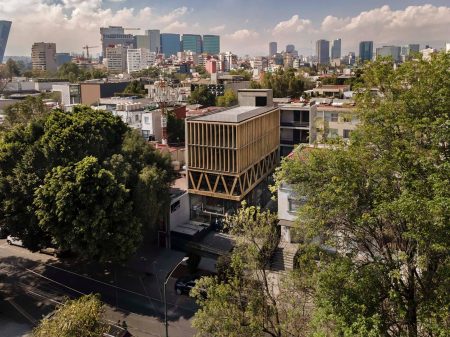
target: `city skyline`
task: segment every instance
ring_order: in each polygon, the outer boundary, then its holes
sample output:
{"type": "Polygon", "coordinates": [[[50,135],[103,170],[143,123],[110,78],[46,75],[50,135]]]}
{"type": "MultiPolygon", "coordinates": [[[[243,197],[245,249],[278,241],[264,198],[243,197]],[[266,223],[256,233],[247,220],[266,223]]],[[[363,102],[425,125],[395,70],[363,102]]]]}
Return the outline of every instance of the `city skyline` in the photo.
{"type": "Polygon", "coordinates": [[[99,27],[111,25],[121,25],[128,27],[141,28],[141,32],[133,31],[134,34],[143,34],[146,29],[160,29],[162,33],[199,34],[221,34],[222,51],[231,51],[239,55],[266,55],[268,42],[277,41],[280,48],[288,44],[294,44],[299,53],[305,55],[314,55],[316,40],[323,39],[331,41],[338,38],[342,38],[342,55],[346,54],[350,51],[358,51],[359,42],[365,40],[374,40],[374,48],[382,45],[418,43],[422,46],[429,44],[438,49],[443,48],[450,38],[448,28],[450,24],[450,7],[447,1],[435,0],[422,5],[417,1],[406,0],[399,2],[366,1],[362,4],[352,0],[344,1],[339,5],[320,0],[312,4],[303,1],[297,2],[283,0],[275,5],[265,1],[263,5],[256,6],[256,0],[248,1],[244,4],[234,0],[226,0],[219,4],[202,5],[198,0],[186,2],[168,0],[163,5],[155,2],[132,0],[64,0],[60,1],[34,0],[23,0],[27,3],[5,0],[0,5],[0,19],[13,21],[9,39],[5,55],[28,55],[32,43],[40,41],[56,42],[58,52],[82,52],[83,44],[98,45],[100,41],[99,27]],[[29,7],[37,8],[30,13],[29,7]]]}

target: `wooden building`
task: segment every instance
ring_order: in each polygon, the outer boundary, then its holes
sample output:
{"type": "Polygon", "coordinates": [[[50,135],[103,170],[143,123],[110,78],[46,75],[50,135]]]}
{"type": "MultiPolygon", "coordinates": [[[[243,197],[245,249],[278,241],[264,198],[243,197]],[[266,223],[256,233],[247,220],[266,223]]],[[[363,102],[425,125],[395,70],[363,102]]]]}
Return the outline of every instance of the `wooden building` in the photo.
{"type": "Polygon", "coordinates": [[[209,198],[200,198],[190,206],[194,211],[207,212],[217,215],[224,215],[229,208],[236,208],[230,203],[221,203],[220,200],[231,201],[236,205],[246,198],[274,169],[278,165],[280,136],[280,113],[278,108],[268,107],[241,106],[197,117],[186,119],[187,167],[188,189],[190,194],[209,198]]]}

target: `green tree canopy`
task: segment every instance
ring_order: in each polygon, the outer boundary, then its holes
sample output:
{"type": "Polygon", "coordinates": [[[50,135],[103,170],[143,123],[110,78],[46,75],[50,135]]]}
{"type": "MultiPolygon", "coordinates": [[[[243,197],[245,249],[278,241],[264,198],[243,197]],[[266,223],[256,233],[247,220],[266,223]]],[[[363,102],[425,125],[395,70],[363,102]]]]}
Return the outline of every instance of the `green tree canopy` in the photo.
{"type": "Polygon", "coordinates": [[[142,95],[143,97],[146,93],[146,91],[143,82],[142,82],[138,80],[132,80],[127,86],[123,92],[123,93],[130,94],[142,95]]]}
{"type": "Polygon", "coordinates": [[[193,290],[192,295],[197,298],[200,308],[195,314],[193,325],[198,331],[197,336],[215,336],[219,337],[234,336],[272,336],[276,337],[287,336],[306,336],[308,326],[305,322],[306,316],[303,309],[308,298],[303,292],[301,283],[289,276],[285,277],[269,272],[270,258],[278,242],[279,235],[277,231],[277,215],[267,211],[262,211],[256,207],[248,207],[244,205],[236,214],[226,221],[231,234],[236,238],[236,245],[232,253],[231,258],[221,263],[219,277],[203,277],[193,290]]]}
{"type": "Polygon", "coordinates": [[[50,318],[44,318],[33,331],[33,337],[46,337],[50,336],[57,337],[72,337],[76,336],[91,337],[102,337],[107,328],[101,319],[104,309],[102,304],[96,295],[87,295],[75,300],[68,300],[56,310],[50,318]]]}
{"type": "Polygon", "coordinates": [[[331,147],[312,150],[303,150],[297,159],[285,160],[277,181],[292,184],[297,195],[308,200],[299,210],[299,221],[304,240],[301,270],[310,270],[310,277],[314,282],[316,331],[318,335],[337,336],[445,336],[449,330],[448,309],[450,305],[449,291],[450,249],[450,201],[449,128],[450,96],[450,54],[440,53],[429,62],[422,60],[410,61],[395,69],[392,62],[382,59],[366,65],[363,74],[364,87],[357,99],[362,125],[356,130],[348,146],[335,144],[331,147]],[[380,88],[379,96],[370,92],[371,88],[380,88]],[[331,249],[335,254],[326,254],[331,249]]]}
{"type": "Polygon", "coordinates": [[[232,89],[226,89],[223,96],[218,96],[216,99],[216,106],[229,107],[237,104],[238,100],[236,95],[232,89]]]}
{"type": "Polygon", "coordinates": [[[0,134],[0,221],[6,223],[11,233],[22,238],[26,247],[33,249],[52,243],[62,248],[69,248],[79,253],[82,258],[92,258],[94,253],[103,260],[123,259],[137,248],[137,243],[144,233],[153,233],[156,241],[156,226],[164,214],[169,189],[174,176],[169,157],[161,154],[152,147],[136,132],[129,129],[120,119],[105,111],[97,111],[84,107],[77,107],[70,113],[53,111],[26,124],[22,123],[15,124],[12,129],[0,134]],[[96,235],[101,235],[107,238],[103,244],[96,235]]]}
{"type": "Polygon", "coordinates": [[[290,68],[291,69],[285,70],[281,69],[274,73],[266,73],[263,78],[260,82],[252,82],[251,85],[252,88],[256,88],[273,89],[274,97],[288,97],[298,98],[302,95],[304,91],[312,87],[312,84],[297,74],[294,69],[290,68]]]}
{"type": "MultiPolygon", "coordinates": [[[[52,240],[59,248],[94,258],[102,262],[112,259],[120,261],[126,259],[130,253],[135,249],[141,238],[141,224],[133,213],[132,202],[129,196],[129,192],[124,185],[119,183],[111,172],[100,167],[96,157],[88,156],[71,166],[62,167],[58,166],[45,176],[44,184],[35,191],[34,203],[36,207],[36,214],[39,220],[39,226],[46,232],[51,233],[52,240]]],[[[146,188],[151,190],[154,185],[146,188]]]]}
{"type": "Polygon", "coordinates": [[[214,106],[215,104],[215,95],[209,91],[208,87],[205,85],[199,85],[192,91],[188,101],[190,105],[191,104],[200,104],[204,106],[214,106]]]}

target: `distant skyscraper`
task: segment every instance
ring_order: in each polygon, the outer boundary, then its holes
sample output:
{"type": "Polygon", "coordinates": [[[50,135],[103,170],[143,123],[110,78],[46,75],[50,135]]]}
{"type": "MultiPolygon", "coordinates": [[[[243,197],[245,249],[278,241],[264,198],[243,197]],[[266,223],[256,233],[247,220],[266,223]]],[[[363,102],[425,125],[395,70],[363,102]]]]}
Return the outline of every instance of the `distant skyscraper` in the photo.
{"type": "Polygon", "coordinates": [[[102,56],[105,57],[106,53],[106,47],[112,47],[116,45],[121,45],[128,48],[132,48],[136,45],[136,41],[135,37],[131,34],[124,34],[124,28],[120,26],[110,26],[108,27],[104,27],[100,28],[101,39],[102,47],[102,56]]]}
{"type": "Polygon", "coordinates": [[[182,51],[191,51],[200,54],[203,52],[202,43],[202,39],[200,35],[190,34],[183,34],[182,37],[182,51]]]}
{"type": "Polygon", "coordinates": [[[6,45],[8,40],[10,29],[12,22],[10,21],[0,20],[0,63],[4,62],[3,61],[4,55],[6,49],[6,45]]]}
{"type": "Polygon", "coordinates": [[[332,41],[331,52],[331,59],[340,59],[341,57],[341,39],[336,39],[332,41]]]}
{"type": "Polygon", "coordinates": [[[295,50],[295,46],[291,44],[288,44],[286,47],[286,53],[292,54],[292,52],[293,54],[295,50]]]}
{"type": "Polygon", "coordinates": [[[396,62],[400,62],[401,60],[401,47],[397,46],[382,46],[384,47],[377,48],[376,51],[376,56],[379,57],[390,57],[396,62]]]}
{"type": "Polygon", "coordinates": [[[146,30],[146,34],[149,38],[149,49],[151,52],[160,53],[161,53],[161,47],[160,30],[153,29],[155,30],[146,30]]]}
{"type": "Polygon", "coordinates": [[[34,43],[32,47],[31,57],[32,59],[32,70],[52,71],[57,71],[56,56],[56,43],[48,43],[40,42],[38,43],[34,43]]]}
{"type": "Polygon", "coordinates": [[[272,57],[277,53],[277,42],[270,42],[269,45],[269,56],[272,57]]]}
{"type": "Polygon", "coordinates": [[[68,63],[72,61],[72,56],[69,54],[71,53],[56,53],[56,55],[55,55],[57,67],[59,67],[65,63],[68,63]]]}
{"type": "Polygon", "coordinates": [[[147,68],[154,65],[156,54],[155,52],[151,52],[147,49],[141,48],[136,49],[127,49],[127,72],[130,73],[136,72],[147,68]]]}
{"type": "Polygon", "coordinates": [[[220,53],[220,36],[216,35],[203,35],[203,52],[208,54],[215,55],[220,53]]]}
{"type": "Polygon", "coordinates": [[[330,54],[329,41],[325,40],[318,40],[316,43],[316,52],[318,59],[318,63],[321,64],[329,64],[330,62],[330,54]]]}
{"type": "Polygon", "coordinates": [[[164,54],[166,58],[171,56],[172,55],[177,55],[177,53],[181,51],[180,44],[180,34],[163,33],[160,35],[161,41],[161,53],[163,53],[164,54]]]}
{"type": "Polygon", "coordinates": [[[360,62],[363,63],[366,61],[371,61],[373,58],[373,41],[361,41],[359,45],[359,54],[360,62]]]}

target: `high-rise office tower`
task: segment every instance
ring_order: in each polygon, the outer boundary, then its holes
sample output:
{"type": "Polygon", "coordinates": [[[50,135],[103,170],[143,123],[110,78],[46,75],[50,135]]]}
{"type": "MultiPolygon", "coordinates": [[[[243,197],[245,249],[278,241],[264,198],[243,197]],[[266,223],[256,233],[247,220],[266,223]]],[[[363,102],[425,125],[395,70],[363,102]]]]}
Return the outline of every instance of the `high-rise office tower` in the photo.
{"type": "Polygon", "coordinates": [[[203,52],[211,55],[215,55],[220,53],[220,36],[216,35],[203,35],[203,52]]]}
{"type": "Polygon", "coordinates": [[[40,42],[38,43],[34,43],[32,47],[31,57],[32,59],[32,70],[51,71],[57,71],[56,54],[56,43],[48,43],[40,42]]]}
{"type": "Polygon", "coordinates": [[[161,51],[159,52],[163,53],[166,58],[171,56],[173,55],[177,55],[177,53],[181,51],[180,44],[180,34],[163,33],[160,35],[161,41],[160,43],[161,47],[161,51]]]}
{"type": "Polygon", "coordinates": [[[270,42],[269,45],[269,57],[273,57],[277,52],[277,42],[270,42]]]}
{"type": "Polygon", "coordinates": [[[292,52],[293,54],[295,50],[295,46],[292,44],[288,44],[286,47],[286,53],[292,54],[292,52]]]}
{"type": "Polygon", "coordinates": [[[341,40],[340,38],[332,41],[331,50],[331,59],[340,59],[341,57],[341,40]]]}
{"type": "Polygon", "coordinates": [[[382,46],[384,47],[377,48],[376,51],[376,56],[379,57],[390,57],[396,62],[400,62],[401,60],[401,47],[397,46],[382,46]]]}
{"type": "Polygon", "coordinates": [[[316,43],[316,54],[318,58],[318,63],[321,64],[329,64],[330,62],[330,52],[329,41],[325,40],[318,40],[316,43]]]}
{"type": "Polygon", "coordinates": [[[202,39],[200,35],[190,34],[183,34],[182,37],[182,51],[191,51],[200,54],[203,52],[202,43],[202,39]]]}
{"type": "Polygon", "coordinates": [[[159,30],[153,29],[155,30],[148,30],[147,29],[146,34],[149,38],[149,48],[150,52],[160,53],[161,51],[160,32],[160,30],[159,30]]]}
{"type": "Polygon", "coordinates": [[[8,40],[10,29],[12,22],[10,21],[0,20],[0,63],[4,62],[3,61],[4,55],[6,49],[6,45],[8,40]]]}
{"type": "Polygon", "coordinates": [[[373,58],[373,41],[361,41],[359,45],[359,58],[361,63],[363,63],[367,61],[371,61],[373,58]]]}
{"type": "Polygon", "coordinates": [[[120,26],[110,26],[108,27],[101,27],[100,29],[102,48],[102,56],[105,57],[106,53],[106,48],[116,45],[121,45],[128,48],[133,48],[136,44],[136,40],[133,34],[125,34],[125,29],[120,26]]]}

